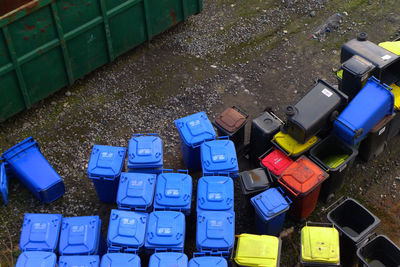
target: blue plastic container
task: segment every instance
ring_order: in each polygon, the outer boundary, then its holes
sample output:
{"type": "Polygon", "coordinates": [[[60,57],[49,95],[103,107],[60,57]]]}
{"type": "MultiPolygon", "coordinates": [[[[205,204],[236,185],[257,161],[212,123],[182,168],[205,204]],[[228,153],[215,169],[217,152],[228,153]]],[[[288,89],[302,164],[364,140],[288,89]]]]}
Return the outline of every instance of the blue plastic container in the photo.
{"type": "Polygon", "coordinates": [[[35,251],[27,251],[29,252],[24,252],[19,256],[16,264],[15,267],[55,267],[57,262],[57,256],[53,252],[35,251]]]}
{"type": "Polygon", "coordinates": [[[206,142],[201,145],[201,158],[203,174],[205,176],[216,175],[220,175],[229,176],[233,178],[238,177],[239,170],[236,152],[236,150],[233,142],[226,137],[218,137],[220,139],[206,142]]]}
{"type": "Polygon", "coordinates": [[[60,197],[65,193],[65,189],[63,181],[56,171],[51,166],[41,153],[37,143],[31,136],[3,153],[1,159],[9,164],[14,175],[40,200],[45,203],[49,203],[54,201],[60,197]]]}
{"type": "Polygon", "coordinates": [[[204,256],[200,257],[192,258],[189,262],[189,263],[188,267],[226,267],[228,266],[227,262],[223,257],[209,256],[204,256]]]}
{"type": "Polygon", "coordinates": [[[8,204],[8,177],[7,173],[6,168],[7,163],[3,162],[0,166],[0,193],[2,197],[3,201],[3,204],[6,205],[8,204]]]}
{"type": "Polygon", "coordinates": [[[220,256],[229,257],[234,244],[235,226],[235,216],[234,212],[205,211],[201,211],[197,216],[197,223],[196,246],[198,251],[206,255],[215,256],[220,256]]]}
{"type": "Polygon", "coordinates": [[[147,229],[146,233],[145,248],[148,253],[166,251],[183,252],[184,247],[185,235],[185,217],[183,213],[174,211],[155,211],[149,214],[147,229]]]}
{"type": "Polygon", "coordinates": [[[99,267],[100,261],[99,256],[95,255],[94,255],[86,256],[60,256],[58,267],[99,267]]]}
{"type": "Polygon", "coordinates": [[[103,256],[101,262],[100,267],[141,267],[141,261],[139,256],[134,254],[122,253],[108,253],[103,256]]]}
{"type": "Polygon", "coordinates": [[[180,145],[181,147],[182,156],[187,168],[191,171],[201,170],[200,146],[203,142],[208,141],[214,140],[216,137],[216,133],[212,125],[205,112],[202,111],[174,121],[180,135],[181,141],[180,145]]]}
{"type": "Polygon", "coordinates": [[[162,171],[163,163],[163,146],[161,138],[156,134],[134,134],[129,142],[128,161],[128,168],[130,172],[136,172],[159,173],[162,171]]]}
{"type": "Polygon", "coordinates": [[[162,253],[157,253],[153,254],[150,258],[149,267],[187,267],[188,265],[188,258],[185,254],[176,252],[160,252],[162,253]]]}
{"type": "Polygon", "coordinates": [[[142,213],[129,211],[117,210],[113,209],[111,212],[108,231],[107,240],[108,247],[110,252],[131,252],[135,253],[140,251],[140,250],[144,245],[146,230],[148,214],[146,213],[142,213]]]}
{"type": "Polygon", "coordinates": [[[117,199],[117,204],[119,209],[125,210],[129,210],[142,211],[148,212],[152,209],[154,195],[157,176],[156,174],[144,173],[122,173],[118,190],[117,199]]]}
{"type": "Polygon", "coordinates": [[[201,211],[226,211],[233,212],[234,208],[234,186],[233,181],[230,177],[222,176],[206,176],[202,177],[198,180],[197,201],[197,214],[201,211]]]}
{"type": "Polygon", "coordinates": [[[251,198],[251,202],[255,209],[256,213],[256,226],[259,234],[279,236],[283,226],[285,218],[286,212],[289,208],[292,202],[288,197],[283,195],[283,191],[279,188],[271,188],[251,198]]]}
{"type": "Polygon", "coordinates": [[[80,217],[75,217],[63,218],[62,221],[61,231],[59,245],[59,255],[94,255],[98,254],[99,250],[100,239],[101,221],[98,216],[84,216],[80,217]]]}
{"type": "Polygon", "coordinates": [[[354,98],[334,122],[334,132],[349,145],[354,145],[360,142],[377,123],[387,115],[393,114],[394,108],[394,97],[390,87],[380,84],[377,78],[371,77],[363,88],[354,98]]]}
{"type": "Polygon", "coordinates": [[[190,215],[192,198],[192,177],[189,175],[187,170],[178,170],[177,173],[173,173],[172,170],[166,170],[164,169],[162,174],[160,174],[157,178],[156,190],[154,202],[154,210],[166,210],[181,211],[186,215],[190,215]]]}
{"type": "Polygon", "coordinates": [[[124,163],[126,152],[126,148],[122,147],[117,147],[98,145],[94,145],[92,152],[91,157],[89,161],[87,172],[89,177],[93,182],[99,198],[102,202],[111,203],[115,203],[118,189],[119,179],[124,163]]]}
{"type": "Polygon", "coordinates": [[[19,246],[21,251],[44,251],[55,252],[57,248],[58,244],[61,226],[62,218],[62,214],[32,214],[29,213],[25,214],[21,233],[19,246]]]}

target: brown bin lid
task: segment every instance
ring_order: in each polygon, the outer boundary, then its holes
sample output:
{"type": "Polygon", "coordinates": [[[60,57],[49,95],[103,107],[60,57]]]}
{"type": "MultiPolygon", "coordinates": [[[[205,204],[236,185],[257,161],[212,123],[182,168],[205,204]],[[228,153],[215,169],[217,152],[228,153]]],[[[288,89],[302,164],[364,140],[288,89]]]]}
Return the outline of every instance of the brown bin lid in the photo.
{"type": "Polygon", "coordinates": [[[393,115],[388,115],[386,116],[374,126],[371,130],[371,132],[377,132],[379,131],[384,127],[392,120],[395,115],[396,114],[391,114],[393,115]]]}
{"type": "Polygon", "coordinates": [[[223,112],[219,115],[215,122],[227,131],[231,133],[233,133],[240,129],[246,122],[248,116],[240,112],[234,107],[229,107],[231,108],[228,108],[223,112]]]}

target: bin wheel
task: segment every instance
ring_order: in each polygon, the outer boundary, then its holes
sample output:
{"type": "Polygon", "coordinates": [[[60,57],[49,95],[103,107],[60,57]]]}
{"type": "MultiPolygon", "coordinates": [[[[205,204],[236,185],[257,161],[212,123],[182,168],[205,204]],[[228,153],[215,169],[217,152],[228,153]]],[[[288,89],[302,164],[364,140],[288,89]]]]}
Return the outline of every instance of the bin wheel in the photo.
{"type": "Polygon", "coordinates": [[[366,41],[368,38],[368,34],[364,32],[360,32],[362,33],[358,33],[357,36],[357,40],[360,41],[366,41]]]}
{"type": "Polygon", "coordinates": [[[290,105],[286,107],[285,112],[286,116],[291,117],[295,115],[295,108],[291,105],[290,105]]]}
{"type": "Polygon", "coordinates": [[[335,193],[332,193],[328,195],[325,200],[325,203],[328,203],[332,201],[335,195],[333,194],[335,193]]]}
{"type": "Polygon", "coordinates": [[[363,133],[363,128],[361,128],[357,130],[355,134],[355,137],[356,139],[360,137],[363,133]]]}
{"type": "Polygon", "coordinates": [[[335,111],[331,113],[330,120],[332,122],[333,122],[338,118],[339,114],[339,113],[336,109],[335,111]]]}

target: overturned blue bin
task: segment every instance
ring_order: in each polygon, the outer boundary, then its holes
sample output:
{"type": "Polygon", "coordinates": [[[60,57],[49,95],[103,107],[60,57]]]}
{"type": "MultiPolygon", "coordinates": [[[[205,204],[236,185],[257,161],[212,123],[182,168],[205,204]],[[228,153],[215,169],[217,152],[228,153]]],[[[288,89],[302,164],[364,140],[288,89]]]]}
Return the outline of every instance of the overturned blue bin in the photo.
{"type": "Polygon", "coordinates": [[[214,140],[216,137],[216,133],[212,125],[205,112],[202,111],[174,121],[178,131],[180,135],[181,142],[180,143],[181,148],[182,156],[187,168],[191,171],[196,171],[201,169],[200,146],[203,142],[208,141],[214,140]]]}
{"type": "Polygon", "coordinates": [[[120,179],[117,197],[117,204],[119,209],[126,210],[132,210],[139,211],[148,212],[152,209],[157,175],[149,173],[122,173],[120,179]]]}
{"type": "Polygon", "coordinates": [[[201,257],[196,257],[191,259],[189,262],[189,263],[188,267],[211,267],[209,266],[218,267],[226,267],[228,266],[227,262],[224,257],[208,256],[199,256],[201,257]]]}
{"type": "Polygon", "coordinates": [[[128,157],[128,161],[127,165],[130,172],[134,172],[159,173],[162,171],[163,163],[163,144],[161,138],[155,133],[151,134],[134,134],[129,142],[128,157]]]}
{"type": "Polygon", "coordinates": [[[239,172],[239,168],[237,159],[236,150],[233,142],[227,137],[218,137],[220,139],[206,142],[201,145],[201,159],[203,174],[205,176],[218,176],[220,175],[225,176],[229,176],[233,178],[238,177],[239,172]]]}
{"type": "Polygon", "coordinates": [[[230,256],[234,244],[235,222],[235,216],[234,212],[205,211],[201,211],[197,216],[197,220],[196,245],[197,251],[205,255],[210,256],[222,256],[226,258],[230,256]]]}
{"type": "Polygon", "coordinates": [[[139,256],[135,254],[125,253],[107,253],[102,257],[100,267],[125,267],[123,266],[129,267],[141,267],[141,261],[139,256]]]}
{"type": "Polygon", "coordinates": [[[8,204],[8,183],[7,166],[6,168],[7,163],[3,162],[0,166],[0,193],[2,197],[3,201],[3,204],[6,205],[8,204]]]}
{"type": "Polygon", "coordinates": [[[394,113],[394,96],[391,90],[391,88],[386,85],[378,83],[380,82],[375,78],[371,77],[363,88],[354,98],[334,122],[334,132],[349,145],[354,145],[360,142],[376,124],[386,116],[394,113]]]}
{"type": "Polygon", "coordinates": [[[65,192],[65,187],[62,179],[42,154],[36,141],[31,136],[23,141],[4,152],[1,158],[4,161],[9,164],[14,175],[40,200],[45,203],[50,203],[61,197],[65,192]]]}
{"type": "Polygon", "coordinates": [[[94,145],[89,162],[87,172],[90,179],[92,180],[99,198],[102,202],[111,203],[115,203],[117,194],[120,175],[123,168],[126,152],[126,148],[122,147],[118,147],[98,145],[94,145]]]}
{"type": "Polygon", "coordinates": [[[234,208],[234,185],[233,181],[230,177],[224,176],[205,176],[198,179],[197,202],[197,213],[204,211],[222,211],[233,212],[234,208]]]}
{"type": "Polygon", "coordinates": [[[148,214],[146,213],[142,213],[129,211],[117,210],[113,209],[111,212],[108,231],[107,238],[108,252],[118,252],[139,253],[144,245],[146,230],[148,214]]]}
{"type": "Polygon", "coordinates": [[[58,267],[75,267],[77,266],[82,267],[99,267],[100,261],[100,260],[99,256],[95,255],[88,255],[86,256],[60,256],[58,267]]]}
{"type": "Polygon", "coordinates": [[[290,207],[291,201],[288,197],[284,195],[283,191],[279,188],[271,188],[251,198],[251,202],[255,209],[256,213],[256,226],[259,234],[279,236],[284,224],[286,212],[290,207]]]}
{"type": "Polygon", "coordinates": [[[24,217],[23,224],[21,232],[19,246],[21,251],[43,251],[56,252],[59,240],[62,218],[62,214],[35,214],[27,213],[24,217]]]}
{"type": "Polygon", "coordinates": [[[155,211],[149,214],[147,229],[146,234],[145,246],[146,252],[150,254],[154,252],[170,251],[175,252],[183,252],[185,239],[185,217],[183,213],[174,211],[155,211]]]}
{"type": "Polygon", "coordinates": [[[94,255],[98,254],[101,250],[102,243],[101,232],[101,219],[97,216],[83,216],[81,217],[73,217],[63,218],[62,222],[59,245],[59,251],[58,249],[60,255],[94,255]]]}
{"type": "Polygon", "coordinates": [[[173,267],[187,267],[188,265],[188,258],[184,253],[174,252],[160,252],[162,253],[157,253],[153,254],[150,258],[149,267],[173,267]]]}
{"type": "Polygon", "coordinates": [[[162,174],[158,175],[157,179],[154,202],[154,210],[165,210],[180,211],[186,215],[190,215],[191,210],[192,190],[192,177],[189,175],[187,170],[178,170],[175,174],[172,170],[164,169],[162,174]]]}
{"type": "Polygon", "coordinates": [[[56,267],[57,260],[57,256],[53,252],[35,251],[26,251],[28,252],[24,252],[19,256],[17,261],[15,267],[36,267],[34,266],[41,267],[56,267]]]}

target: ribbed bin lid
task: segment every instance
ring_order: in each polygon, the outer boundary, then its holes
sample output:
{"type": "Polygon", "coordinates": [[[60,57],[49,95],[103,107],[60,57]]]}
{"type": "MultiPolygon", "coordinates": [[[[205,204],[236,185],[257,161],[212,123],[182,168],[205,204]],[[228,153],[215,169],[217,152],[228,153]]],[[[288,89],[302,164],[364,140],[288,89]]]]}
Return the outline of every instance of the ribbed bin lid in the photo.
{"type": "Polygon", "coordinates": [[[309,263],[328,263],[339,264],[340,262],[339,232],[334,227],[306,226],[301,229],[301,261],[309,263]]]}
{"type": "Polygon", "coordinates": [[[235,107],[230,107],[225,110],[216,118],[215,123],[217,124],[228,132],[233,133],[237,131],[245,124],[247,119],[247,115],[241,112],[235,107]]]}
{"type": "Polygon", "coordinates": [[[62,214],[30,214],[25,214],[19,244],[21,251],[47,251],[54,252],[57,248],[61,226],[62,218],[62,214]]]}
{"type": "Polygon", "coordinates": [[[186,145],[191,146],[197,146],[206,141],[209,141],[215,139],[216,133],[214,129],[205,112],[202,111],[177,120],[175,120],[175,124],[179,132],[182,139],[186,145]]]}
{"type": "Polygon", "coordinates": [[[230,177],[222,176],[206,176],[202,177],[198,180],[197,203],[198,209],[205,210],[223,211],[224,210],[233,210],[234,198],[234,188],[233,181],[230,177]]]}
{"type": "Polygon", "coordinates": [[[111,178],[118,177],[120,174],[124,163],[126,152],[126,148],[122,147],[118,147],[98,145],[94,145],[91,156],[89,162],[87,170],[89,177],[104,177],[111,178]]]}
{"type": "Polygon", "coordinates": [[[128,267],[140,267],[141,265],[141,261],[139,256],[134,254],[124,253],[108,253],[103,256],[101,262],[100,267],[128,267]]]}
{"type": "Polygon", "coordinates": [[[215,140],[206,142],[201,145],[201,156],[203,171],[203,173],[214,173],[223,172],[238,171],[238,165],[235,147],[233,142],[229,140],[222,140],[215,140]]]}
{"type": "Polygon", "coordinates": [[[59,246],[59,251],[60,255],[66,255],[93,254],[97,253],[99,242],[101,222],[100,218],[97,216],[85,216],[81,217],[71,217],[62,219],[62,223],[59,246]]]}
{"type": "Polygon", "coordinates": [[[284,170],[279,179],[278,182],[289,189],[296,194],[305,194],[310,192],[324,181],[329,175],[311,161],[305,156],[302,156],[298,159],[285,170],[284,170]]]}
{"type": "Polygon", "coordinates": [[[279,261],[280,243],[280,239],[274,236],[246,234],[242,234],[238,236],[236,252],[234,259],[236,263],[242,266],[278,266],[279,261]]]}
{"type": "Polygon", "coordinates": [[[188,267],[226,267],[228,266],[227,262],[223,257],[207,256],[204,256],[200,257],[192,258],[189,262],[189,263],[188,267]]]}
{"type": "Polygon", "coordinates": [[[208,211],[201,211],[197,216],[197,249],[201,251],[211,250],[215,251],[216,250],[224,252],[225,251],[229,251],[233,246],[234,241],[235,223],[235,214],[232,212],[208,211]]]}
{"type": "Polygon", "coordinates": [[[120,179],[117,197],[117,204],[129,207],[136,208],[141,208],[146,209],[152,205],[154,196],[155,186],[157,175],[148,173],[122,173],[120,179]]]}
{"type": "Polygon", "coordinates": [[[186,255],[182,253],[172,252],[164,252],[160,253],[157,253],[153,254],[150,258],[149,267],[165,267],[169,266],[178,267],[187,267],[188,263],[188,259],[186,255]]]}
{"type": "Polygon", "coordinates": [[[273,138],[273,139],[281,148],[287,152],[289,156],[296,156],[306,151],[314,145],[319,139],[315,136],[311,137],[306,143],[302,144],[297,141],[294,139],[288,134],[286,134],[282,132],[278,132],[273,138]]]}
{"type": "Polygon", "coordinates": [[[161,173],[157,178],[156,188],[155,203],[155,208],[160,207],[186,207],[191,205],[192,187],[192,180],[191,176],[186,173],[161,173]]]}
{"type": "Polygon", "coordinates": [[[387,50],[395,54],[400,56],[400,41],[389,41],[385,42],[379,43],[379,46],[386,49],[387,50]]]}
{"type": "Polygon", "coordinates": [[[15,267],[43,267],[41,266],[48,267],[55,267],[57,262],[57,255],[51,252],[35,251],[27,251],[29,252],[24,252],[19,256],[16,264],[15,267]]]}
{"type": "Polygon", "coordinates": [[[279,176],[283,171],[284,170],[293,163],[293,160],[281,151],[279,149],[273,148],[273,150],[267,155],[263,158],[261,160],[261,165],[269,169],[273,174],[279,176]]]}
{"type": "Polygon", "coordinates": [[[265,221],[269,220],[278,215],[288,210],[290,206],[290,202],[284,197],[278,189],[274,188],[271,188],[252,198],[251,202],[254,207],[256,211],[265,221]]]}
{"type": "Polygon", "coordinates": [[[155,211],[149,214],[148,222],[146,238],[146,248],[154,248],[183,247],[185,238],[185,218],[184,214],[180,212],[170,211],[155,211]]]}
{"type": "Polygon", "coordinates": [[[266,189],[270,187],[271,182],[269,177],[263,168],[256,168],[256,169],[245,171],[244,171],[238,174],[246,191],[254,191],[266,189]]]}
{"type": "Polygon", "coordinates": [[[100,261],[99,256],[95,255],[86,256],[60,256],[59,263],[59,267],[77,267],[75,266],[84,267],[98,267],[100,263],[100,261]]]}
{"type": "Polygon", "coordinates": [[[8,179],[6,169],[6,164],[8,163],[1,163],[0,170],[0,193],[1,193],[4,205],[7,205],[8,203],[8,179]]]}
{"type": "Polygon", "coordinates": [[[161,138],[156,134],[152,134],[144,135],[140,134],[136,134],[129,140],[129,145],[128,168],[157,168],[163,166],[163,147],[161,138]]]}
{"type": "Polygon", "coordinates": [[[113,209],[111,212],[108,231],[107,239],[109,245],[116,246],[120,246],[126,248],[132,248],[137,249],[141,248],[144,244],[148,213],[143,213],[128,211],[117,210],[113,209]]]}

